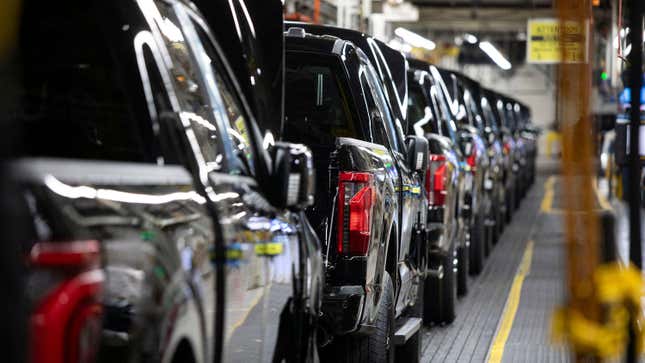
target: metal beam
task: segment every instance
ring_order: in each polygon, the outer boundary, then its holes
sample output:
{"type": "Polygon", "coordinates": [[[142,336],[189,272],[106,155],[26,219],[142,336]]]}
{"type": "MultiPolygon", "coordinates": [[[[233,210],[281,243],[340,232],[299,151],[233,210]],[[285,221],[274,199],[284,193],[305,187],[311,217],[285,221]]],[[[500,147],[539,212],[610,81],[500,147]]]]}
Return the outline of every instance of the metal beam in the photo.
{"type": "Polygon", "coordinates": [[[553,4],[551,0],[542,0],[537,1],[533,0],[509,1],[485,1],[463,0],[459,1],[441,0],[413,0],[412,3],[417,6],[422,7],[439,7],[462,8],[475,8],[479,9],[486,8],[526,9],[543,9],[552,8],[553,4]]]}
{"type": "Polygon", "coordinates": [[[412,30],[435,31],[502,32],[513,32],[526,31],[527,19],[538,17],[552,17],[555,15],[553,9],[537,9],[533,10],[527,9],[489,8],[473,10],[466,8],[434,7],[421,7],[419,13],[419,21],[414,23],[406,23],[402,25],[407,27],[412,30]]]}

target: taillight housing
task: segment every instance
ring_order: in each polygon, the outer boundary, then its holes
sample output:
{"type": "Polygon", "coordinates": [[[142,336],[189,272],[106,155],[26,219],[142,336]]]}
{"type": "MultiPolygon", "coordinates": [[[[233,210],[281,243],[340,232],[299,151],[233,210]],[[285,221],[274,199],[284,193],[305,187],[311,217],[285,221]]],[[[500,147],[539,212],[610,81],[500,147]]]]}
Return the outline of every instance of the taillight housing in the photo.
{"type": "Polygon", "coordinates": [[[511,148],[510,141],[509,143],[508,141],[503,144],[503,151],[505,155],[509,155],[511,150],[511,148]]]}
{"type": "Polygon", "coordinates": [[[31,268],[61,273],[64,277],[50,292],[37,302],[31,317],[31,363],[86,363],[95,362],[101,335],[102,307],[100,299],[104,278],[100,265],[100,249],[98,241],[88,241],[62,242],[38,242],[32,249],[28,259],[31,268]]]}
{"type": "Polygon", "coordinates": [[[430,206],[444,206],[447,192],[448,176],[448,169],[445,155],[435,154],[431,154],[429,158],[428,169],[426,175],[426,190],[428,198],[428,202],[430,206]]]}
{"type": "Polygon", "coordinates": [[[367,255],[372,228],[372,214],[375,197],[376,197],[372,174],[363,172],[339,172],[338,200],[338,212],[337,249],[339,254],[349,256],[363,256],[367,255]]]}
{"type": "Polygon", "coordinates": [[[471,171],[474,172],[476,171],[477,165],[476,166],[477,160],[477,149],[475,148],[471,149],[473,150],[471,154],[467,157],[466,161],[469,166],[471,171]]]}

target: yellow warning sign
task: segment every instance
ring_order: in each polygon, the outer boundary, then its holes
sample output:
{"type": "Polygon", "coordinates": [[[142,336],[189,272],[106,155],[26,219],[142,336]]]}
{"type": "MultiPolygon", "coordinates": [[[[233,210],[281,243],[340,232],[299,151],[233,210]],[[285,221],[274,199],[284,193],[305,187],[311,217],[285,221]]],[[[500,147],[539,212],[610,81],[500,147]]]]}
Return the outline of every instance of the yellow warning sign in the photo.
{"type": "Polygon", "coordinates": [[[528,20],[527,43],[527,63],[583,63],[587,61],[588,57],[588,51],[587,42],[589,30],[588,22],[566,21],[563,31],[560,30],[561,25],[559,19],[555,18],[542,18],[528,20]],[[560,37],[562,36],[563,45],[560,44],[560,37]]]}

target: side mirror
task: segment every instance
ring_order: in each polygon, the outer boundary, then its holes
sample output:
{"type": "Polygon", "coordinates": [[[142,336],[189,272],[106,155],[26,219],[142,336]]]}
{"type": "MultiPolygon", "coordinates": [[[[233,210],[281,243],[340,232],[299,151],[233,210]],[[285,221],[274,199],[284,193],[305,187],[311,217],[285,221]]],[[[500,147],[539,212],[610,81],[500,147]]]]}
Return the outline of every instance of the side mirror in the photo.
{"type": "Polygon", "coordinates": [[[315,173],[313,163],[313,157],[309,148],[304,145],[282,142],[277,142],[271,147],[270,151],[273,161],[273,169],[271,173],[271,187],[269,191],[273,203],[276,207],[301,210],[313,205],[314,201],[315,187],[315,173]]]}
{"type": "Polygon", "coordinates": [[[416,172],[425,173],[427,168],[428,162],[429,147],[428,140],[422,137],[412,135],[406,137],[407,153],[407,162],[409,167],[416,172]]]}

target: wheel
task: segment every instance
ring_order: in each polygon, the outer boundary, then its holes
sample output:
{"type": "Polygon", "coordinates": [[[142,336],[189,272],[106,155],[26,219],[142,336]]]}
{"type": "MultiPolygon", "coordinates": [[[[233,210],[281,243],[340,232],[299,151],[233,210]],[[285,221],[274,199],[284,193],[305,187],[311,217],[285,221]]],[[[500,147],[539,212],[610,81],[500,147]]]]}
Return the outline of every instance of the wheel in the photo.
{"type": "Polygon", "coordinates": [[[433,276],[426,278],[424,290],[424,303],[425,308],[424,317],[424,323],[428,324],[433,323],[442,325],[452,323],[455,318],[455,306],[457,298],[456,269],[454,262],[454,245],[445,256],[441,256],[440,262],[443,273],[439,276],[433,276]]]}
{"type": "Polygon", "coordinates": [[[524,189],[522,184],[521,182],[517,184],[515,188],[516,190],[514,201],[514,210],[520,209],[519,208],[522,200],[524,196],[524,189]]]}
{"type": "Polygon", "coordinates": [[[487,242],[486,229],[484,225],[483,217],[481,213],[477,213],[475,216],[473,225],[471,229],[470,259],[469,257],[470,265],[469,274],[477,275],[482,271],[487,247],[487,242]]]}
{"type": "Polygon", "coordinates": [[[360,335],[350,335],[338,337],[321,352],[321,362],[344,362],[348,363],[359,362],[393,363],[395,350],[393,346],[394,324],[394,290],[391,278],[388,273],[385,273],[383,280],[382,298],[378,307],[378,316],[375,322],[375,331],[371,334],[366,336],[360,335]]]}
{"type": "Polygon", "coordinates": [[[494,238],[494,226],[485,226],[485,257],[488,257],[492,251],[493,246],[494,242],[493,240],[494,238]]]}
{"type": "Polygon", "coordinates": [[[460,246],[457,250],[457,266],[457,288],[458,296],[465,296],[468,291],[468,280],[469,258],[469,246],[460,246]]]}
{"type": "Polygon", "coordinates": [[[506,212],[505,221],[506,223],[510,223],[514,211],[515,199],[515,188],[514,188],[509,191],[507,191],[508,197],[506,201],[506,212]]]}
{"type": "Polygon", "coordinates": [[[504,216],[502,210],[504,200],[499,193],[496,196],[496,203],[492,206],[495,225],[493,227],[492,234],[493,240],[493,244],[498,243],[500,237],[503,230],[504,216]]]}
{"type": "Polygon", "coordinates": [[[507,206],[506,208],[507,201],[507,197],[505,187],[501,186],[502,190],[500,192],[498,202],[498,208],[496,208],[496,216],[497,214],[496,223],[497,235],[495,239],[496,244],[503,233],[506,221],[506,214],[507,206]]]}

